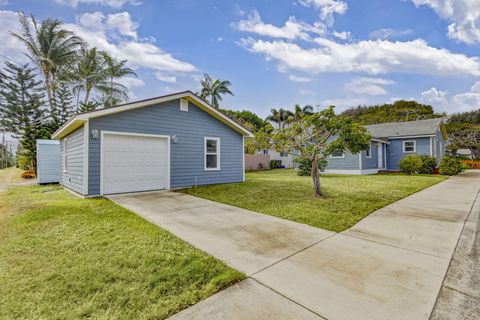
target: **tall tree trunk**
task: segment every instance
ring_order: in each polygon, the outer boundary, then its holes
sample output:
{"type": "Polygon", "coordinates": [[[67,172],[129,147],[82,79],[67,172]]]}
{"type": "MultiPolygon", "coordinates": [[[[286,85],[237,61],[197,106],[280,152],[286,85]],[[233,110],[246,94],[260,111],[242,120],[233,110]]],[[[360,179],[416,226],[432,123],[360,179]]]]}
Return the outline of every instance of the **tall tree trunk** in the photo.
{"type": "Polygon", "coordinates": [[[53,102],[52,93],[52,86],[51,82],[50,75],[49,71],[47,69],[43,69],[44,78],[45,82],[45,87],[47,95],[48,101],[50,108],[52,111],[54,110],[52,100],[53,102]]]}
{"type": "Polygon", "coordinates": [[[87,86],[85,92],[85,97],[84,104],[88,104],[87,103],[89,99],[90,94],[90,90],[87,86]]]}
{"type": "Polygon", "coordinates": [[[318,166],[318,161],[317,157],[314,157],[313,161],[312,159],[311,176],[313,181],[314,187],[314,195],[317,197],[321,197],[322,195],[320,181],[318,166]]]}

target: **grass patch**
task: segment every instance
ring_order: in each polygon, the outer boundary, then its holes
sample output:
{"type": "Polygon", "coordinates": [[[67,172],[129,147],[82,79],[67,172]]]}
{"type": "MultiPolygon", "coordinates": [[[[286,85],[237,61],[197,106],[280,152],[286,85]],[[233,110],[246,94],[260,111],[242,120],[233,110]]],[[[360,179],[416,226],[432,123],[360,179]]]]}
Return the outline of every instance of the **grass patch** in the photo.
{"type": "Polygon", "coordinates": [[[235,206],[306,224],[333,231],[340,232],[352,226],[372,212],[409,195],[446,179],[444,176],[422,175],[409,176],[401,175],[325,175],[321,176],[322,191],[325,195],[321,198],[313,198],[313,189],[311,177],[298,177],[294,169],[286,170],[276,170],[246,173],[246,183],[204,186],[181,190],[181,192],[235,206]]]}
{"type": "Polygon", "coordinates": [[[223,263],[106,199],[80,199],[55,186],[13,187],[0,196],[0,319],[73,319],[84,318],[107,319],[162,319],[201,300],[234,283],[244,279],[244,275],[230,268],[223,263]]]}

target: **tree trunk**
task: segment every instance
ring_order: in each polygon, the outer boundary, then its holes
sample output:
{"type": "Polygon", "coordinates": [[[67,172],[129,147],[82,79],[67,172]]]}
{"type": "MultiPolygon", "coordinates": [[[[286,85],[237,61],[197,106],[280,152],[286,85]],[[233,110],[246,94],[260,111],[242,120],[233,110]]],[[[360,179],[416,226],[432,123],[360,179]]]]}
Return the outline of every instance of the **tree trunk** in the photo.
{"type": "Polygon", "coordinates": [[[86,91],[84,102],[84,104],[87,104],[89,99],[90,93],[90,89],[88,88],[87,87],[85,91],[86,91]]]}
{"type": "Polygon", "coordinates": [[[314,195],[317,197],[321,197],[322,195],[320,181],[318,166],[318,161],[317,157],[313,157],[315,158],[312,160],[311,174],[314,186],[314,195]]]}

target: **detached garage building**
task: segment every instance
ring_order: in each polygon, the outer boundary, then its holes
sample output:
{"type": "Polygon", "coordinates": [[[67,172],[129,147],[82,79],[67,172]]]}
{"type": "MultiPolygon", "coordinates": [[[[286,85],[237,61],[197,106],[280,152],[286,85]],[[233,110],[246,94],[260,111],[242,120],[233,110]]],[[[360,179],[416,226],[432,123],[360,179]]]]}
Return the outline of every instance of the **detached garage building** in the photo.
{"type": "Polygon", "coordinates": [[[191,92],[188,91],[75,115],[51,137],[60,140],[60,184],[76,192],[86,196],[168,189],[210,184],[238,182],[244,181],[244,137],[252,134],[224,115],[191,92]]]}

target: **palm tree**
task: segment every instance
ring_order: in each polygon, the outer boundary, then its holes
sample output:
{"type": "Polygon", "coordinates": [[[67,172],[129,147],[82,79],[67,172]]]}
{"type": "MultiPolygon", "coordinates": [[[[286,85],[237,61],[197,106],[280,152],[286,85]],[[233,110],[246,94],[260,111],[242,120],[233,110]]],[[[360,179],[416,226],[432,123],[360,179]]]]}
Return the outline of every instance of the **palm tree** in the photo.
{"type": "Polygon", "coordinates": [[[115,95],[113,90],[114,86],[114,79],[121,78],[127,76],[137,76],[133,69],[126,67],[127,60],[118,60],[114,58],[109,54],[103,51],[101,54],[106,65],[106,71],[109,77],[110,89],[109,93],[105,94],[102,99],[105,107],[109,107],[114,105],[122,101],[121,97],[115,95]]]}
{"type": "Polygon", "coordinates": [[[212,79],[208,74],[204,74],[204,78],[201,82],[202,89],[200,95],[201,98],[208,102],[214,107],[218,109],[220,107],[218,102],[223,100],[222,95],[227,94],[234,95],[230,90],[231,83],[227,80],[221,81],[223,80],[218,79],[214,81],[212,79]]]}
{"type": "Polygon", "coordinates": [[[279,109],[271,109],[271,115],[270,115],[265,119],[272,122],[273,122],[277,124],[279,129],[283,129],[286,123],[288,123],[290,120],[294,115],[291,111],[281,108],[279,109]]]}
{"type": "Polygon", "coordinates": [[[24,14],[20,14],[19,18],[23,33],[19,34],[12,32],[11,34],[22,42],[26,46],[28,53],[26,53],[27,57],[33,61],[38,67],[43,77],[46,91],[50,106],[52,107],[52,92],[55,88],[55,83],[58,73],[62,67],[68,64],[72,64],[76,59],[82,40],[76,36],[72,32],[62,28],[62,22],[58,20],[46,19],[39,25],[32,14],[29,20],[24,14]],[[33,30],[30,29],[33,25],[33,30]]]}
{"type": "Polygon", "coordinates": [[[128,98],[127,92],[129,90],[121,84],[113,81],[112,73],[107,64],[103,58],[103,52],[99,52],[96,48],[89,49],[85,44],[80,51],[80,56],[77,65],[73,67],[69,76],[69,77],[73,83],[73,90],[78,98],[81,92],[85,93],[83,104],[86,105],[89,101],[92,91],[95,90],[105,95],[110,95],[116,97],[121,97],[123,100],[128,98]]]}
{"type": "Polygon", "coordinates": [[[291,120],[293,122],[301,120],[304,116],[313,114],[314,112],[313,106],[307,105],[302,108],[299,104],[296,104],[294,109],[294,114],[291,120]]]}

